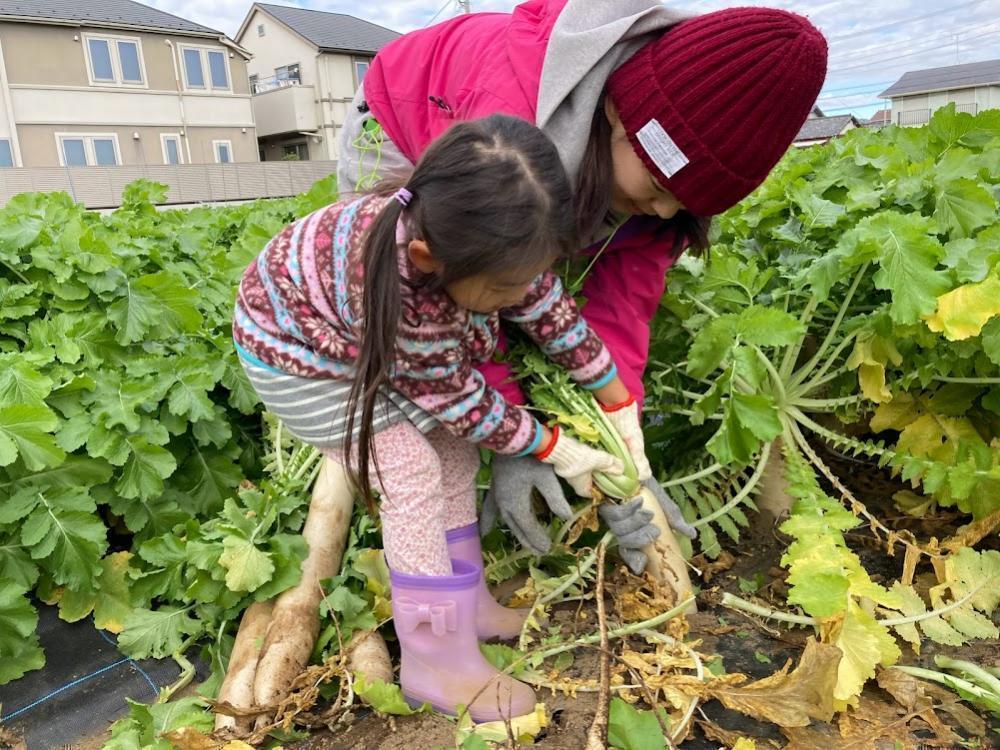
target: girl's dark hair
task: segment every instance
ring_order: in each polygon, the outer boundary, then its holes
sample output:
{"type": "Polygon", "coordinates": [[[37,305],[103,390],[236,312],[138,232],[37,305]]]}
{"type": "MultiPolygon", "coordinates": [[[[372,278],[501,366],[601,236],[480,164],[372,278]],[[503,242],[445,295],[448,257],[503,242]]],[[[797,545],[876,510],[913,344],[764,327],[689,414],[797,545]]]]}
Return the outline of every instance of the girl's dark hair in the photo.
{"type": "MultiPolygon", "coordinates": [[[[595,239],[609,211],[614,174],[611,153],[612,127],[606,116],[603,95],[594,112],[589,138],[585,149],[578,176],[575,197],[575,209],[578,228],[581,237],[588,243],[595,239]]],[[[674,228],[671,253],[678,256],[686,247],[698,255],[708,249],[709,244],[708,235],[712,217],[700,217],[682,209],[671,219],[663,222],[664,229],[674,228]]]]}
{"type": "MultiPolygon", "coordinates": [[[[571,187],[554,145],[539,129],[524,120],[504,115],[456,124],[428,147],[404,186],[413,194],[406,209],[398,200],[389,200],[370,228],[364,251],[363,331],[349,402],[344,454],[350,457],[357,412],[360,407],[355,484],[372,511],[369,460],[378,468],[372,424],[380,389],[388,382],[395,358],[397,326],[401,315],[401,301],[396,230],[401,214],[408,225],[410,238],[425,240],[434,259],[443,266],[432,282],[440,287],[477,274],[528,275],[579,248],[571,187]]],[[[403,185],[398,182],[377,185],[375,192],[388,197],[403,185]]]]}

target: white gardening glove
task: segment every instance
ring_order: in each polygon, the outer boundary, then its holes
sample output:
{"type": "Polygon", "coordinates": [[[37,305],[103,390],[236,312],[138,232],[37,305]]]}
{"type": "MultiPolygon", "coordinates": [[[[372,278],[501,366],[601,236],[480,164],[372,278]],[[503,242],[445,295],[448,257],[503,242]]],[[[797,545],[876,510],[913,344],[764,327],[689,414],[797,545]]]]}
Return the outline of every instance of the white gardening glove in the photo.
{"type": "Polygon", "coordinates": [[[551,442],[543,453],[538,454],[537,458],[545,463],[550,464],[557,475],[565,479],[579,496],[590,498],[593,482],[592,474],[597,471],[618,476],[625,470],[620,460],[605,452],[591,448],[561,433],[558,427],[554,427],[551,442]]]}
{"type": "Polygon", "coordinates": [[[642,433],[637,401],[633,395],[629,400],[618,405],[607,407],[602,405],[602,409],[609,421],[619,434],[625,443],[636,467],[639,481],[644,481],[650,479],[652,475],[650,465],[645,453],[644,441],[642,433]]]}

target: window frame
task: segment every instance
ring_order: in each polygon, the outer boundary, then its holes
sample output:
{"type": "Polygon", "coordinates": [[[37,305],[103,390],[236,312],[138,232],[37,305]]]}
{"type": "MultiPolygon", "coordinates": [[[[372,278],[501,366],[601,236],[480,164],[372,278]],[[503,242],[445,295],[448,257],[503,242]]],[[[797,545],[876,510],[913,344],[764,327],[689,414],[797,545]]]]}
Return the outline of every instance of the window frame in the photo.
{"type": "Polygon", "coordinates": [[[231,164],[235,163],[232,141],[229,139],[212,140],[213,152],[216,164],[231,164]],[[228,149],[229,161],[225,162],[221,161],[220,157],[219,146],[224,144],[228,149]]]}
{"type": "Polygon", "coordinates": [[[0,169],[9,169],[18,167],[14,151],[14,147],[13,140],[9,137],[0,137],[0,144],[6,143],[10,153],[11,165],[7,166],[0,164],[0,169]]]}
{"type": "Polygon", "coordinates": [[[232,71],[229,62],[228,51],[223,47],[189,44],[178,44],[185,91],[202,92],[209,94],[233,93],[232,71]],[[222,55],[225,66],[226,80],[227,84],[225,88],[215,86],[213,82],[209,60],[208,52],[215,52],[222,55]],[[192,86],[188,79],[188,70],[185,58],[185,53],[188,49],[197,52],[204,85],[200,86],[192,86]]]}
{"type": "Polygon", "coordinates": [[[82,140],[83,144],[86,167],[94,167],[123,166],[120,145],[117,133],[98,132],[94,133],[82,132],[60,131],[54,133],[60,167],[67,167],[63,145],[63,140],[82,140]],[[94,145],[94,140],[112,140],[116,163],[112,165],[103,165],[97,164],[96,151],[94,145]]]}
{"type": "Polygon", "coordinates": [[[365,71],[366,75],[374,58],[352,57],[352,66],[355,88],[355,92],[361,84],[364,76],[359,77],[358,72],[358,64],[362,63],[366,66],[365,71]]]}
{"type": "Polygon", "coordinates": [[[133,36],[100,34],[86,32],[82,34],[84,55],[89,85],[96,86],[139,89],[148,89],[148,83],[142,46],[142,38],[133,36]],[[104,41],[108,46],[113,79],[100,79],[96,78],[90,46],[92,40],[104,41]],[[125,80],[118,46],[119,42],[131,43],[136,46],[140,78],[139,82],[125,80]]]}
{"type": "Polygon", "coordinates": [[[161,148],[164,165],[170,166],[184,165],[183,141],[180,132],[164,132],[160,134],[161,148]],[[167,141],[172,139],[177,142],[178,163],[175,165],[170,162],[167,148],[167,141]]]}
{"type": "Polygon", "coordinates": [[[276,83],[280,81],[295,81],[295,85],[301,85],[302,80],[301,75],[301,64],[297,62],[279,66],[274,69],[274,80],[276,83]],[[280,78],[279,71],[286,71],[289,75],[285,78],[280,78]],[[293,79],[290,74],[294,70],[295,76],[293,79]]]}

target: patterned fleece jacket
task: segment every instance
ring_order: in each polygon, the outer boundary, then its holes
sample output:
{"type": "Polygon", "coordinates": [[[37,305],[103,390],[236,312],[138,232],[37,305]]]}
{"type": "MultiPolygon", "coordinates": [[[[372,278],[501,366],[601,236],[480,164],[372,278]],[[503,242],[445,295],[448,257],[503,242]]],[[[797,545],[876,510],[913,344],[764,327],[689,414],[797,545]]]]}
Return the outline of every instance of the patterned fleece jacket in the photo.
{"type": "MultiPolygon", "coordinates": [[[[557,276],[548,270],[533,281],[521,305],[490,314],[475,313],[458,306],[440,287],[411,263],[406,249],[412,236],[403,218],[397,227],[398,263],[401,280],[401,313],[389,386],[437,418],[453,434],[501,453],[526,454],[536,449],[542,435],[539,423],[524,408],[508,403],[496,389],[489,387],[475,365],[488,361],[497,346],[501,317],[517,325],[584,388],[595,390],[613,379],[617,370],[608,350],[588,326],[557,276]]],[[[352,379],[362,335],[363,253],[367,230],[390,198],[367,196],[327,206],[289,226],[273,239],[244,273],[238,293],[233,328],[237,349],[246,360],[278,371],[311,378],[352,379]]]]}

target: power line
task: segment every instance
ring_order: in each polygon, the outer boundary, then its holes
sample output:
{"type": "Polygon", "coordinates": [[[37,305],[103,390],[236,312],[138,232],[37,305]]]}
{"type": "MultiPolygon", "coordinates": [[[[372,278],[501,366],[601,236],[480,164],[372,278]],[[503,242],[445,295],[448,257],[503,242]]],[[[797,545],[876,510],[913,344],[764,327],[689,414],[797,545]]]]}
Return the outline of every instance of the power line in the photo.
{"type": "Polygon", "coordinates": [[[877,83],[873,83],[857,84],[849,86],[831,89],[824,89],[825,93],[830,93],[838,91],[843,91],[857,88],[870,86],[875,87],[888,85],[894,82],[893,80],[877,83]]]}
{"type": "Polygon", "coordinates": [[[424,28],[430,26],[441,14],[446,8],[452,4],[453,0],[447,0],[431,18],[428,22],[424,24],[424,28]]]}
{"type": "Polygon", "coordinates": [[[843,61],[861,58],[880,57],[897,49],[905,49],[910,47],[914,44],[924,45],[937,43],[946,38],[950,40],[949,44],[954,42],[955,37],[972,32],[982,31],[984,27],[995,25],[997,21],[984,24],[972,24],[942,33],[938,33],[928,37],[915,41],[911,39],[902,39],[878,45],[873,45],[852,51],[841,52],[831,58],[831,63],[835,65],[843,61]]]}
{"type": "MultiPolygon", "coordinates": [[[[930,48],[917,50],[913,52],[902,54],[891,54],[891,60],[885,60],[885,59],[853,66],[843,67],[828,72],[828,76],[832,76],[845,72],[869,68],[876,66],[886,66],[888,62],[892,62],[896,60],[924,54],[941,49],[950,48],[953,44],[947,43],[930,48]]],[[[983,34],[963,39],[963,43],[998,34],[1000,30],[993,30],[983,34]]]]}
{"type": "Polygon", "coordinates": [[[831,37],[828,41],[833,42],[862,36],[898,26],[948,13],[975,5],[980,4],[986,0],[970,0],[970,1],[946,8],[918,16],[912,16],[902,20],[855,32],[852,32],[835,37],[831,37]]]}

